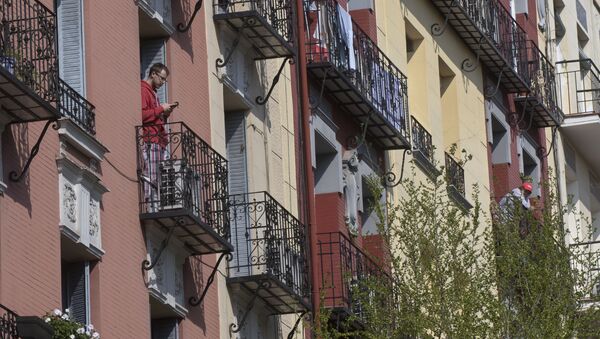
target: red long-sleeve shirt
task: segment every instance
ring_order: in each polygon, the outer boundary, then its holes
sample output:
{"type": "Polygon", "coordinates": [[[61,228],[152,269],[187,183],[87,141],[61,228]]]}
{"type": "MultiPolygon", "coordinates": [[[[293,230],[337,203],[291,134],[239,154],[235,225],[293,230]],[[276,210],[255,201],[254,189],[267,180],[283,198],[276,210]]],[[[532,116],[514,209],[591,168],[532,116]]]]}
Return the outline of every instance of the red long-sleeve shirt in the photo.
{"type": "Polygon", "coordinates": [[[156,92],[152,86],[145,81],[141,80],[141,87],[142,109],[142,118],[144,141],[147,142],[157,143],[164,147],[168,144],[168,139],[165,131],[163,118],[161,117],[164,110],[160,103],[156,92]]]}

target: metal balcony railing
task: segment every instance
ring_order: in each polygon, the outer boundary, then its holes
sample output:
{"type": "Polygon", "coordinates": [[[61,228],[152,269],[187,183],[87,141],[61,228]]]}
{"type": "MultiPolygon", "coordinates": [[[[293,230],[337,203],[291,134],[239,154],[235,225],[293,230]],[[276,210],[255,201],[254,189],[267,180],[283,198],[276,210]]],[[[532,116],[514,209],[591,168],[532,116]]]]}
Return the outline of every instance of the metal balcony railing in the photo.
{"type": "Polygon", "coordinates": [[[183,122],[177,122],[161,125],[146,125],[136,127],[137,155],[137,167],[140,180],[139,193],[140,218],[149,222],[154,221],[164,227],[176,227],[175,234],[198,254],[228,251],[229,223],[227,216],[228,192],[228,167],[227,160],[213,149],[183,122]]]}
{"type": "Polygon", "coordinates": [[[558,94],[562,104],[562,110],[566,115],[577,114],[600,114],[600,71],[591,59],[581,59],[579,60],[569,60],[557,62],[558,94]]]}
{"type": "Polygon", "coordinates": [[[464,170],[460,164],[455,160],[453,156],[446,152],[445,155],[445,159],[447,182],[447,189],[449,197],[462,209],[466,211],[472,208],[472,206],[466,198],[464,170]]]}
{"type": "Polygon", "coordinates": [[[539,127],[559,126],[564,119],[563,113],[558,106],[556,83],[556,77],[554,68],[544,54],[539,49],[534,42],[529,40],[527,44],[528,68],[530,92],[526,96],[518,95],[515,100],[518,104],[527,105],[526,109],[533,115],[532,119],[534,124],[539,127]]]}
{"type": "Polygon", "coordinates": [[[323,81],[329,93],[338,101],[339,105],[351,114],[359,123],[364,125],[373,140],[385,149],[410,148],[408,111],[407,78],[383,52],[334,0],[305,1],[305,12],[307,28],[307,58],[309,71],[319,81],[323,81]]]}
{"type": "Polygon", "coordinates": [[[411,117],[412,125],[412,136],[413,156],[418,165],[422,167],[427,173],[436,176],[440,173],[435,166],[434,151],[432,140],[432,135],[413,117],[411,117]]]}
{"type": "MultiPolygon", "coordinates": [[[[526,34],[509,12],[498,0],[431,0],[447,19],[447,23],[453,27],[457,33],[473,51],[477,55],[477,60],[464,59],[462,66],[463,70],[472,72],[480,60],[487,67],[489,71],[497,77],[506,91],[510,93],[527,92],[529,88],[529,76],[527,71],[526,34]]],[[[434,24],[431,31],[439,35],[446,28],[440,29],[438,24],[434,24]]]]}
{"type": "Polygon", "coordinates": [[[243,285],[256,293],[278,314],[295,313],[309,308],[309,292],[308,263],[305,226],[265,191],[253,193],[232,195],[228,198],[230,202],[229,214],[232,230],[233,258],[229,267],[229,283],[243,285]]]}
{"type": "Polygon", "coordinates": [[[5,339],[21,339],[18,335],[17,326],[17,319],[18,315],[14,312],[4,306],[0,304],[0,338],[5,339]]]}
{"type": "Polygon", "coordinates": [[[87,100],[60,78],[58,79],[59,89],[59,95],[58,108],[60,113],[65,117],[69,118],[91,135],[96,135],[95,124],[95,107],[87,100]]]}
{"type": "Polygon", "coordinates": [[[37,0],[18,0],[14,1],[1,1],[0,6],[0,70],[0,80],[6,79],[0,87],[0,101],[3,107],[10,115],[10,120],[21,122],[55,119],[63,116],[71,119],[91,135],[95,135],[95,119],[94,106],[59,78],[57,48],[57,37],[56,14],[37,0]]]}
{"type": "Polygon", "coordinates": [[[222,20],[232,27],[232,28],[245,34],[257,51],[259,59],[265,59],[289,56],[294,54],[292,46],[294,38],[293,36],[294,32],[292,24],[292,0],[213,0],[214,16],[215,20],[222,20]]]}
{"type": "Polygon", "coordinates": [[[58,76],[58,66],[56,38],[56,17],[54,13],[41,3],[35,0],[19,0],[15,1],[3,1],[0,5],[1,26],[0,51],[0,59],[4,68],[46,101],[54,101],[57,96],[56,80],[58,76]]]}
{"type": "Polygon", "coordinates": [[[356,295],[363,295],[362,290],[370,288],[368,279],[377,279],[377,282],[371,280],[371,283],[391,283],[391,279],[381,266],[373,260],[344,235],[338,232],[318,234],[317,241],[319,261],[317,269],[320,274],[320,284],[322,299],[322,307],[331,309],[336,320],[342,320],[351,316],[356,318],[359,323],[367,321],[363,303],[367,301],[365,299],[356,295]]]}

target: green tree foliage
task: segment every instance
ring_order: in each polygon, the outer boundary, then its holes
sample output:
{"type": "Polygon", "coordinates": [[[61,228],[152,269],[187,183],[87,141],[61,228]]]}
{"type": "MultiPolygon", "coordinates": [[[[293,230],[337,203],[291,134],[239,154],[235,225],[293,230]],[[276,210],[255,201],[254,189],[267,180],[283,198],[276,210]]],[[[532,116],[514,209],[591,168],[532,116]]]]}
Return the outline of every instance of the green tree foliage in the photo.
{"type": "MultiPolygon", "coordinates": [[[[341,322],[333,317],[331,310],[321,307],[317,332],[321,338],[361,337],[365,338],[536,338],[595,337],[600,333],[600,315],[592,289],[598,282],[597,275],[590,275],[598,265],[598,256],[590,251],[590,246],[565,246],[564,216],[565,210],[559,207],[553,192],[548,188],[543,208],[539,205],[535,213],[522,211],[519,206],[508,214],[493,207],[493,217],[480,206],[478,186],[474,186],[471,201],[473,208],[466,212],[447,196],[445,174],[432,179],[417,180],[414,166],[398,187],[400,192],[385,206],[373,205],[379,217],[379,232],[386,244],[388,259],[382,262],[383,275],[368,275],[352,286],[352,314],[341,322]]],[[[379,179],[374,179],[371,186],[375,197],[386,194],[379,179]]],[[[582,242],[574,237],[574,242],[582,242]]]]}

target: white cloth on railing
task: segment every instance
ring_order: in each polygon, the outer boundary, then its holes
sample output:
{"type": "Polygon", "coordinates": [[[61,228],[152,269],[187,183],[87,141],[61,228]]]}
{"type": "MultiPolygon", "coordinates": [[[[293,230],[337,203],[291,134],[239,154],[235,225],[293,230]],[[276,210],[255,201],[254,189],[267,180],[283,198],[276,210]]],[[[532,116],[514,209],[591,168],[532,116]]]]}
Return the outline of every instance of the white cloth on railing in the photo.
{"type": "Polygon", "coordinates": [[[350,14],[343,8],[338,4],[337,5],[338,19],[340,23],[340,31],[343,40],[347,48],[348,52],[348,68],[352,70],[356,70],[356,62],[353,43],[354,41],[354,35],[352,21],[350,14]]]}

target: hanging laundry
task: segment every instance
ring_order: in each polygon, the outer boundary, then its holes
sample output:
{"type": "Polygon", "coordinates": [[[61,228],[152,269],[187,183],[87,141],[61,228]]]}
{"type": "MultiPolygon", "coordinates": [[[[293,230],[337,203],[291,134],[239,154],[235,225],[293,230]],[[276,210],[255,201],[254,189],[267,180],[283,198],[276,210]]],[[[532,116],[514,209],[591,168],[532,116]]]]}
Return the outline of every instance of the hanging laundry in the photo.
{"type": "Polygon", "coordinates": [[[340,32],[342,39],[346,46],[348,54],[347,60],[348,62],[348,68],[351,70],[356,70],[356,60],[354,48],[354,35],[352,21],[350,14],[342,7],[338,3],[337,5],[338,19],[340,23],[340,32]]]}

